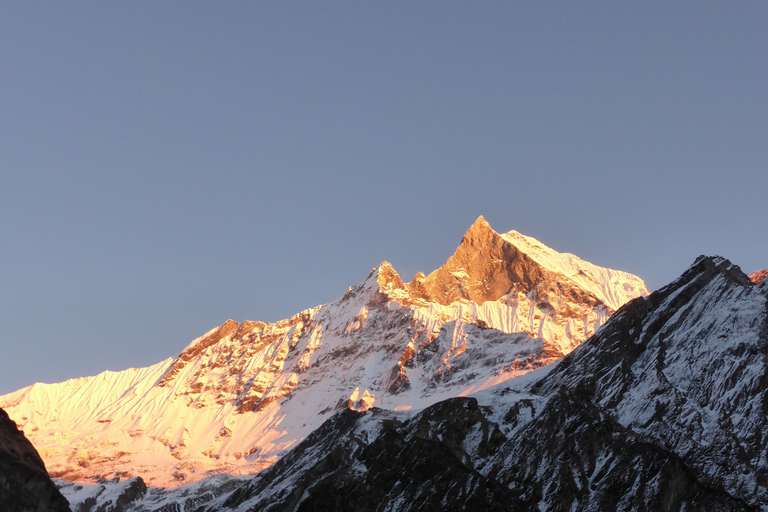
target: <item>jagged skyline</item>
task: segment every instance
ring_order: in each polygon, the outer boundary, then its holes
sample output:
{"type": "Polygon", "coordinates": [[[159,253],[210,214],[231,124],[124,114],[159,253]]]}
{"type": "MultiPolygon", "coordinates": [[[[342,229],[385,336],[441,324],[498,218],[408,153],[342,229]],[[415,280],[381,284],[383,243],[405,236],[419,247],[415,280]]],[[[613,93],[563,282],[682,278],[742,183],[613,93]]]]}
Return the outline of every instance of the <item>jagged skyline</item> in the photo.
{"type": "Polygon", "coordinates": [[[417,5],[262,5],[232,6],[162,4],[35,6],[24,4],[5,5],[0,22],[0,57],[5,71],[0,99],[3,178],[0,201],[4,270],[0,298],[4,356],[0,365],[0,393],[43,382],[149,365],[178,352],[189,340],[228,319],[272,321],[336,299],[384,259],[406,278],[438,268],[473,221],[483,214],[498,231],[515,230],[594,263],[639,275],[653,289],[677,277],[700,254],[723,255],[750,273],[767,266],[768,247],[759,225],[768,216],[766,154],[767,119],[765,3],[726,8],[715,2],[651,3],[636,5],[593,4],[582,6],[423,4],[417,5]]]}
{"type": "MultiPolygon", "coordinates": [[[[101,374],[48,385],[35,385],[0,397],[0,406],[16,419],[40,452],[52,477],[83,483],[120,476],[121,481],[138,476],[152,488],[171,488],[194,483],[214,474],[251,474],[270,465],[345,406],[362,412],[373,407],[397,411],[419,410],[444,399],[482,392],[558,361],[587,340],[626,302],[649,293],[637,276],[597,266],[568,254],[561,254],[518,232],[498,233],[481,217],[470,227],[445,265],[428,276],[419,275],[410,283],[404,283],[394,268],[385,261],[333,303],[297,313],[274,324],[229,321],[191,341],[182,352],[149,367],[101,374]]],[[[154,511],[165,494],[149,498],[154,511]]]]}

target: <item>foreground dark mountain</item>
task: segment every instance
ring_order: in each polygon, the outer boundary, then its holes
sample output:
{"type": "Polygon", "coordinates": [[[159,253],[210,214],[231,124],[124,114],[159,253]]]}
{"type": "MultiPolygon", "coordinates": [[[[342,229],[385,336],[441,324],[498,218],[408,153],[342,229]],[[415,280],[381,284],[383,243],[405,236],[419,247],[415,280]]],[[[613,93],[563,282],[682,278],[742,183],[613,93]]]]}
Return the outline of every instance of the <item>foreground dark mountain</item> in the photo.
{"type": "Polygon", "coordinates": [[[768,507],[768,281],[756,286],[737,266],[724,259],[700,257],[677,281],[641,300],[633,301],[624,308],[582,349],[566,360],[534,389],[541,394],[564,388],[577,392],[583,400],[592,402],[626,427],[654,444],[679,456],[705,485],[722,490],[755,506],[768,507]]]}
{"type": "Polygon", "coordinates": [[[69,504],[59,492],[49,477],[44,464],[36,450],[3,409],[0,409],[0,512],[70,512],[69,504]]]}
{"type": "Polygon", "coordinates": [[[635,299],[618,311],[599,332],[557,365],[508,382],[505,388],[476,394],[477,398],[456,398],[435,404],[415,415],[374,409],[364,412],[345,410],[334,415],[279,462],[232,493],[206,505],[199,511],[324,510],[570,510],[768,510],[768,284],[757,285],[726,259],[700,257],[677,281],[647,297],[635,299]]]}

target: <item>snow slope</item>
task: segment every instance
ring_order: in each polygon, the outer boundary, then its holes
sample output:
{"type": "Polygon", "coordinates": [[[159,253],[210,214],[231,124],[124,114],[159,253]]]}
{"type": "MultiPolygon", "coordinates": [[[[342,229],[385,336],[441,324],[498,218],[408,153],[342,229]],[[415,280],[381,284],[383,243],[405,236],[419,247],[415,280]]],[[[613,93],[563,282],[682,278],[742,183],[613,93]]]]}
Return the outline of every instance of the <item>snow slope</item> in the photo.
{"type": "Polygon", "coordinates": [[[525,236],[515,231],[511,231],[501,235],[503,239],[509,242],[543,266],[559,273],[575,283],[580,287],[593,293],[604,303],[614,310],[635,297],[648,293],[644,282],[636,276],[625,272],[599,267],[583,260],[572,254],[566,253],[559,253],[547,247],[531,237],[525,236]]]}
{"type": "Polygon", "coordinates": [[[637,277],[593,266],[570,255],[560,255],[532,239],[496,234],[482,217],[468,230],[455,254],[441,268],[427,276],[420,274],[405,284],[386,261],[336,302],[313,308],[276,323],[228,321],[195,340],[177,356],[147,368],[110,372],[56,384],[38,384],[1,397],[0,403],[21,426],[39,450],[53,476],[72,482],[89,482],[141,477],[150,488],[172,488],[218,474],[251,474],[269,466],[339,410],[347,408],[362,411],[375,407],[399,411],[418,410],[444,399],[477,392],[557,360],[590,337],[623,301],[648,292],[637,277]]]}

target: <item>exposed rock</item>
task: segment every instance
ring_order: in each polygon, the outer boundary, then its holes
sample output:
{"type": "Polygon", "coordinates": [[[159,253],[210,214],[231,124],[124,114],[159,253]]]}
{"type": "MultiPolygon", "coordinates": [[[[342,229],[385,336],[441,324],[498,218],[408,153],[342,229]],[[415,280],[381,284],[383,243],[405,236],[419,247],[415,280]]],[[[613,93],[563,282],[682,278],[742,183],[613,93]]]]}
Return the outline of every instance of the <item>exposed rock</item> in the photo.
{"type": "Polygon", "coordinates": [[[543,407],[540,414],[506,442],[489,464],[491,475],[518,491],[531,508],[558,511],[625,510],[663,510],[667,511],[692,510],[752,510],[747,504],[720,489],[714,489],[697,479],[695,473],[682,459],[620,425],[598,407],[567,389],[562,389],[543,407]]]}
{"type": "Polygon", "coordinates": [[[100,486],[95,496],[90,496],[78,505],[75,512],[131,512],[135,510],[134,505],[147,494],[147,486],[140,477],[136,477],[122,482],[116,479],[109,483],[117,484],[108,491],[105,485],[100,486]]]}
{"type": "Polygon", "coordinates": [[[750,280],[756,284],[761,284],[764,279],[768,276],[768,269],[763,269],[755,272],[749,275],[750,280]]]}
{"type": "MultiPolygon", "coordinates": [[[[211,512],[222,510],[256,510],[267,512],[287,510],[308,511],[371,511],[462,510],[505,511],[520,510],[521,503],[516,494],[464,464],[456,454],[456,443],[447,444],[428,436],[416,435],[422,425],[418,420],[402,423],[376,408],[362,414],[348,409],[338,413],[314,432],[286,457],[225,499],[220,499],[200,509],[211,512]],[[369,433],[368,426],[376,430],[369,433]]],[[[455,441],[468,431],[456,430],[455,441]]],[[[451,418],[455,424],[463,421],[451,418]]],[[[472,423],[472,418],[464,423],[472,423]]]]}
{"type": "Polygon", "coordinates": [[[68,502],[60,493],[48,475],[43,461],[33,446],[3,409],[0,409],[0,509],[4,512],[70,512],[68,502]]]}
{"type": "Polygon", "coordinates": [[[679,279],[647,297],[630,302],[615,315],[598,334],[561,362],[555,370],[534,388],[540,393],[550,393],[563,388],[574,390],[586,401],[595,404],[610,417],[643,438],[680,458],[703,485],[720,490],[755,507],[768,507],[768,379],[768,287],[754,285],[740,269],[723,258],[700,257],[679,279]]]}
{"type": "Polygon", "coordinates": [[[458,398],[435,404],[408,421],[376,408],[364,413],[342,410],[279,462],[236,491],[201,508],[198,512],[303,510],[310,511],[371,511],[476,510],[507,511],[675,510],[748,511],[754,509],[737,498],[701,483],[684,461],[618,424],[595,406],[563,392],[553,397],[536,418],[507,438],[490,418],[493,409],[479,406],[475,398],[458,398]]]}
{"type": "MultiPolygon", "coordinates": [[[[478,304],[499,299],[513,290],[518,293],[526,294],[546,279],[543,273],[547,271],[512,244],[503,239],[481,216],[471,227],[464,236],[457,250],[443,266],[431,273],[424,279],[411,284],[410,288],[414,294],[422,287],[427,292],[421,299],[446,305],[461,300],[470,300],[478,304]]],[[[584,296],[580,298],[592,304],[597,303],[597,298],[584,296]]]]}
{"type": "Polygon", "coordinates": [[[575,302],[594,305],[601,303],[614,310],[629,299],[647,293],[644,283],[636,277],[626,273],[598,268],[572,255],[556,253],[536,240],[513,231],[505,234],[496,233],[481,215],[465,234],[458,248],[445,264],[425,277],[421,272],[406,286],[414,300],[421,299],[446,305],[462,300],[468,300],[480,305],[488,301],[496,301],[506,296],[519,294],[526,295],[533,292],[556,308],[556,301],[546,301],[549,295],[563,296],[575,302]],[[611,287],[606,282],[622,280],[622,286],[611,287]]]}

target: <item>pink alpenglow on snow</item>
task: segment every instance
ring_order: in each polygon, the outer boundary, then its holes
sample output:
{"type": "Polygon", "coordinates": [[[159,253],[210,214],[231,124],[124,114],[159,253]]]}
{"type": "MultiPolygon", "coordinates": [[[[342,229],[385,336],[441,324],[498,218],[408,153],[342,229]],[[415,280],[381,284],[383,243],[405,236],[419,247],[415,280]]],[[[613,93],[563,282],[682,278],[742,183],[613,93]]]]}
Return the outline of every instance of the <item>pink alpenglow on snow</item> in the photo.
{"type": "Polygon", "coordinates": [[[556,252],[535,239],[513,232],[497,234],[481,216],[466,233],[457,249],[444,265],[428,275],[420,273],[409,283],[404,283],[390,263],[380,263],[361,284],[352,287],[339,299],[275,323],[228,321],[197,339],[177,355],[150,367],[109,372],[55,384],[36,384],[0,398],[0,404],[25,429],[53,476],[72,482],[92,482],[97,479],[140,477],[152,488],[175,488],[215,474],[252,474],[272,464],[338,410],[348,408],[363,411],[372,407],[415,412],[446,398],[472,394],[558,360],[589,338],[623,303],[648,293],[643,281],[632,274],[595,266],[572,255],[556,252]]]}

